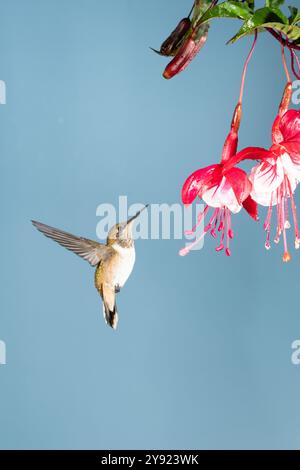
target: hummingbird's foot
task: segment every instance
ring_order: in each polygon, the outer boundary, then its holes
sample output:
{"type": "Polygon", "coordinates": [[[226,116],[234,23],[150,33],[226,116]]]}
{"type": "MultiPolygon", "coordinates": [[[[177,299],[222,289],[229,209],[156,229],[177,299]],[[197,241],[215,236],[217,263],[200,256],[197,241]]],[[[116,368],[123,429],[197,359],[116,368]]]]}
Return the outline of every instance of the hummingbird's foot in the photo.
{"type": "Polygon", "coordinates": [[[115,288],[115,293],[119,293],[121,289],[122,288],[118,285],[116,285],[115,288]]]}

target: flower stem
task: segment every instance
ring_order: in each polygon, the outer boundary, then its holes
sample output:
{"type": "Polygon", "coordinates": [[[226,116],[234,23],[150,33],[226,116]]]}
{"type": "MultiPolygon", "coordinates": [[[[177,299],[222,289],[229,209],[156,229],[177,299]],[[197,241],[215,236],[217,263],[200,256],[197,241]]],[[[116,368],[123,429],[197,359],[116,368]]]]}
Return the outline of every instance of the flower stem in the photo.
{"type": "Polygon", "coordinates": [[[300,51],[300,45],[297,45],[289,42],[288,39],[285,39],[279,34],[274,30],[271,28],[266,28],[269,33],[283,45],[288,47],[289,49],[298,50],[300,51]]]}
{"type": "Polygon", "coordinates": [[[287,65],[285,55],[285,51],[284,47],[285,47],[282,43],[281,46],[281,51],[283,63],[284,68],[287,79],[287,82],[291,82],[291,79],[289,71],[287,65]]]}
{"type": "Polygon", "coordinates": [[[253,43],[253,44],[245,62],[243,70],[241,85],[240,89],[239,102],[241,104],[242,104],[243,94],[244,92],[245,80],[248,66],[254,51],[256,45],[257,39],[258,34],[256,29],[255,33],[255,37],[253,43]]]}
{"type": "Polygon", "coordinates": [[[296,71],[295,64],[295,60],[296,60],[299,72],[300,72],[300,63],[298,57],[295,52],[294,50],[290,49],[291,59],[291,64],[292,70],[295,76],[299,81],[300,79],[300,74],[296,71]]]}
{"type": "Polygon", "coordinates": [[[237,133],[239,129],[241,120],[242,110],[242,103],[244,91],[246,74],[247,72],[248,66],[253,54],[257,41],[258,34],[256,30],[255,33],[255,37],[250,51],[245,62],[243,69],[241,84],[240,89],[239,99],[234,111],[234,112],[231,125],[231,130],[237,133]]]}

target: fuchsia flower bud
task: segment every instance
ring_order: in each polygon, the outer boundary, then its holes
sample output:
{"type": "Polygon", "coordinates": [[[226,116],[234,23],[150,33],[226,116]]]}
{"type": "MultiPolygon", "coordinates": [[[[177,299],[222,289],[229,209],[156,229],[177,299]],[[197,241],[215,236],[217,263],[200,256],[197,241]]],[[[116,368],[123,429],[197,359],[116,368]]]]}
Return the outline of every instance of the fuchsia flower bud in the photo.
{"type": "Polygon", "coordinates": [[[166,40],[162,44],[160,50],[160,54],[166,56],[170,56],[175,54],[178,50],[181,45],[184,38],[186,34],[189,30],[191,26],[191,22],[190,18],[183,18],[174,30],[166,40]]]}
{"type": "Polygon", "coordinates": [[[201,37],[197,38],[197,32],[192,30],[190,36],[188,36],[179,49],[174,58],[167,66],[164,71],[163,78],[170,79],[179,73],[183,71],[187,67],[197,54],[202,48],[206,42],[208,31],[207,27],[201,37]]]}

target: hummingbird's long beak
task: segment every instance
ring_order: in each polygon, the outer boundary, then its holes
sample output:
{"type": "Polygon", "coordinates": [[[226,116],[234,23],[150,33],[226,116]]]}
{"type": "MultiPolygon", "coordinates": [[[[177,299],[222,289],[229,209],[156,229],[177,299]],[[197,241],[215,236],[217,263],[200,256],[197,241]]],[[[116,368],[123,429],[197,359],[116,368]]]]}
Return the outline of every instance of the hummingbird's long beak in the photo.
{"type": "Polygon", "coordinates": [[[146,209],[149,205],[148,203],[147,205],[146,205],[139,211],[133,216],[127,220],[126,225],[128,225],[132,222],[140,215],[142,211],[146,209]]]}

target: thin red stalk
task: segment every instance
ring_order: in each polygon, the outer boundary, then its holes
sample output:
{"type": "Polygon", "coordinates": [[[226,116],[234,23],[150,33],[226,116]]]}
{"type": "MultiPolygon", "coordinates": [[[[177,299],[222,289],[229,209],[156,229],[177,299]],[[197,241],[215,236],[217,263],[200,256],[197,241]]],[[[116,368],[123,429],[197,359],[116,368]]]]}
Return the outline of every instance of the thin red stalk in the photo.
{"type": "Polygon", "coordinates": [[[285,45],[281,44],[281,49],[283,64],[285,72],[287,78],[287,82],[291,82],[291,78],[290,75],[287,65],[285,55],[285,51],[284,46],[285,45]]]}
{"type": "Polygon", "coordinates": [[[255,37],[253,43],[253,44],[245,62],[243,70],[241,85],[240,90],[239,100],[239,104],[243,103],[242,102],[244,90],[245,82],[246,75],[248,66],[254,51],[256,45],[258,34],[256,29],[255,33],[255,37]]]}
{"type": "Polygon", "coordinates": [[[300,72],[300,65],[299,60],[294,50],[290,49],[291,59],[291,67],[294,74],[296,78],[300,80],[300,74],[296,71],[295,64],[295,60],[296,58],[298,68],[300,72]]]}
{"type": "Polygon", "coordinates": [[[296,70],[295,65],[294,51],[290,49],[291,61],[291,66],[294,76],[298,79],[300,79],[300,74],[299,76],[296,70]]]}
{"type": "MultiPolygon", "coordinates": [[[[255,37],[250,51],[245,62],[243,69],[240,90],[239,99],[237,104],[235,108],[231,124],[231,132],[233,132],[238,133],[238,132],[240,125],[242,113],[242,103],[245,84],[245,80],[248,67],[250,61],[252,57],[256,45],[258,34],[256,30],[255,33],[255,37]]],[[[229,134],[228,138],[231,135],[229,134]]]]}
{"type": "Polygon", "coordinates": [[[300,71],[300,63],[299,59],[297,55],[294,51],[292,51],[293,55],[296,60],[299,71],[300,71]]]}
{"type": "Polygon", "coordinates": [[[286,40],[279,34],[271,28],[266,28],[269,33],[283,45],[288,47],[289,49],[298,50],[300,51],[300,46],[295,44],[290,43],[288,40],[286,40]]]}

